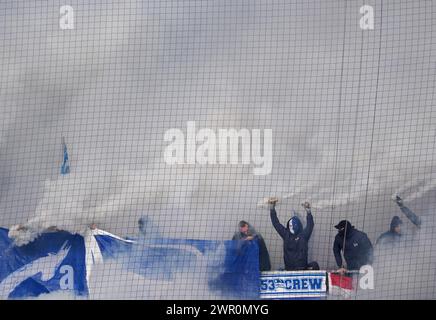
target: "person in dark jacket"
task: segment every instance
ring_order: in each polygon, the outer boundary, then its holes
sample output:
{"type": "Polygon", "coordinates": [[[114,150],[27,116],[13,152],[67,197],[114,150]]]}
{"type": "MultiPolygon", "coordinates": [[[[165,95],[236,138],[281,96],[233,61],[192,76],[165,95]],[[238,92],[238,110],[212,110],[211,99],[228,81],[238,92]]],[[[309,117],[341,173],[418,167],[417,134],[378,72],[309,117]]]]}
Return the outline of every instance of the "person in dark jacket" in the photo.
{"type": "Polygon", "coordinates": [[[391,221],[390,228],[390,230],[380,235],[376,242],[376,245],[393,244],[400,240],[401,236],[401,226],[403,223],[401,219],[397,216],[394,216],[391,221]]]}
{"type": "Polygon", "coordinates": [[[240,221],[238,225],[239,231],[234,234],[232,240],[253,240],[257,241],[259,249],[259,267],[260,271],[271,271],[271,266],[269,253],[263,238],[248,222],[244,221],[240,221]]]}
{"type": "MultiPolygon", "coordinates": [[[[393,244],[397,242],[401,239],[401,227],[403,223],[399,216],[394,216],[391,221],[390,230],[380,235],[377,240],[376,245],[393,244]]],[[[404,206],[403,200],[397,195],[394,199],[395,203],[398,205],[400,209],[405,215],[415,226],[420,227],[421,225],[421,219],[412,211],[408,207],[404,206]]]]}
{"type": "Polygon", "coordinates": [[[305,208],[307,215],[307,225],[304,229],[300,219],[295,215],[290,219],[289,219],[285,228],[279,221],[275,207],[277,201],[276,197],[269,200],[270,208],[270,215],[273,226],[283,240],[283,246],[285,269],[289,271],[300,270],[319,270],[319,266],[317,262],[308,263],[308,243],[314,227],[314,220],[311,211],[310,204],[306,202],[303,206],[305,208]]]}
{"type": "Polygon", "coordinates": [[[365,265],[372,264],[373,260],[373,246],[367,235],[363,232],[358,230],[347,220],[342,220],[334,227],[339,230],[335,238],[333,249],[336,262],[339,268],[338,273],[344,273],[348,270],[360,270],[361,267],[365,265]],[[347,268],[345,268],[342,257],[341,252],[343,253],[346,263],[347,268]]]}

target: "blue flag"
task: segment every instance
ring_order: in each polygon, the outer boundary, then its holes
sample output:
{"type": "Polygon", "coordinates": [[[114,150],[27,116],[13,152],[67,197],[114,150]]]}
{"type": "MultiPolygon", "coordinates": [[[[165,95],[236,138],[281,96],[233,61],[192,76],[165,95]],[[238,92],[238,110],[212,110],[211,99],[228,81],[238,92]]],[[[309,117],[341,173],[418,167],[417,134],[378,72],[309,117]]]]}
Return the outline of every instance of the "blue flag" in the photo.
{"type": "Polygon", "coordinates": [[[64,138],[62,138],[63,159],[63,161],[61,167],[61,175],[65,175],[69,173],[70,171],[69,160],[67,147],[64,138]]]}

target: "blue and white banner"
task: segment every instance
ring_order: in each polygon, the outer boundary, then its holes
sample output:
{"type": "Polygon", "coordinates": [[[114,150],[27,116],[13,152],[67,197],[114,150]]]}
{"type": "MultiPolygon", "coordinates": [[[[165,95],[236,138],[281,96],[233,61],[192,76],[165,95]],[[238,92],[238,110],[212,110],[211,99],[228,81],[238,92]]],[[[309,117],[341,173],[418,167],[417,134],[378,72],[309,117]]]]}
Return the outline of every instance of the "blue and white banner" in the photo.
{"type": "MultiPolygon", "coordinates": [[[[257,299],[259,295],[259,249],[257,241],[222,241],[191,239],[159,238],[152,239],[136,239],[130,251],[113,255],[118,261],[122,261],[126,270],[140,275],[147,279],[154,280],[165,279],[169,283],[173,282],[176,290],[183,291],[187,289],[177,284],[178,279],[185,278],[187,287],[201,289],[205,295],[220,298],[249,299],[257,299]],[[205,288],[203,280],[207,282],[207,289],[205,288]]],[[[190,296],[190,292],[186,292],[184,297],[190,296]]]]}
{"type": "MultiPolygon", "coordinates": [[[[93,298],[92,288],[89,288],[90,278],[95,265],[113,259],[120,261],[127,272],[133,272],[147,279],[166,279],[171,282],[178,274],[186,277],[191,274],[194,280],[199,273],[207,274],[209,290],[223,296],[244,299],[255,299],[259,297],[259,281],[258,244],[253,241],[217,241],[161,238],[157,239],[139,239],[133,240],[125,239],[99,229],[88,230],[82,235],[61,231],[45,232],[28,244],[17,246],[8,236],[8,230],[0,227],[0,299],[19,299],[37,297],[44,294],[55,293],[67,294],[67,298],[93,298]]],[[[142,291],[150,288],[141,288],[142,291]]]]}
{"type": "Polygon", "coordinates": [[[57,231],[43,233],[30,243],[20,246],[15,245],[9,237],[7,229],[0,228],[0,299],[18,299],[38,296],[55,292],[67,294],[71,297],[80,297],[87,298],[89,294],[88,281],[94,265],[103,261],[103,256],[110,256],[111,252],[130,246],[132,242],[100,230],[88,230],[84,236],[63,231],[57,231]]]}
{"type": "Polygon", "coordinates": [[[44,294],[60,290],[69,292],[75,295],[82,296],[87,295],[88,291],[86,280],[85,253],[84,237],[77,235],[73,235],[67,232],[56,232],[43,234],[34,241],[26,245],[21,246],[17,246],[13,244],[12,240],[8,238],[8,230],[0,227],[0,299],[34,297],[44,294]]]}
{"type": "Polygon", "coordinates": [[[273,271],[271,272],[262,272],[260,278],[260,299],[320,299],[326,297],[327,292],[326,279],[326,271],[273,271]]]}

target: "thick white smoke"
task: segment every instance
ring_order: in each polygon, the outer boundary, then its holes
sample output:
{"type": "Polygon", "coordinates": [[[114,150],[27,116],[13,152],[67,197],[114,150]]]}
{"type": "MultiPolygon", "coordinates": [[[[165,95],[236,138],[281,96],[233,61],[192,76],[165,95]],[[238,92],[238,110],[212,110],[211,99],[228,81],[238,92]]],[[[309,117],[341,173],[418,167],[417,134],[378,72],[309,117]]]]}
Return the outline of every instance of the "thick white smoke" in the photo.
{"type": "MultiPolygon", "coordinates": [[[[264,236],[275,268],[282,267],[282,243],[271,226],[267,210],[255,205],[266,196],[282,196],[287,199],[276,209],[283,223],[302,201],[312,201],[316,226],[310,244],[310,257],[326,269],[335,269],[332,247],[335,232],[333,225],[341,219],[349,219],[358,228],[367,232],[372,241],[389,226],[390,219],[398,210],[389,198],[397,192],[405,196],[406,203],[417,203],[416,214],[425,213],[421,203],[434,204],[434,199],[426,197],[434,188],[436,118],[433,104],[435,75],[433,71],[434,31],[432,3],[384,0],[382,27],[376,20],[375,31],[361,33],[358,21],[361,1],[348,1],[346,11],[343,3],[332,0],[307,3],[303,1],[206,1],[199,7],[196,1],[138,1],[113,1],[88,5],[82,1],[69,1],[76,14],[74,30],[60,30],[58,22],[60,1],[50,1],[29,6],[26,0],[0,4],[2,43],[0,74],[0,226],[27,225],[27,233],[14,229],[24,242],[33,240],[34,233],[52,226],[80,233],[90,224],[120,235],[131,235],[137,232],[137,219],[144,214],[151,216],[165,235],[188,238],[230,239],[238,220],[246,219],[264,236]],[[252,176],[252,165],[169,166],[163,161],[165,131],[172,128],[185,129],[187,121],[196,121],[198,128],[273,129],[273,170],[269,176],[252,176]],[[71,163],[71,174],[59,177],[61,136],[66,137],[71,163]],[[414,21],[398,19],[398,6],[406,6],[414,21]]],[[[426,237],[424,248],[434,249],[434,243],[426,237]]],[[[378,1],[369,1],[376,11],[380,9],[378,1]]],[[[432,217],[434,211],[428,209],[427,216],[432,217]]]]}

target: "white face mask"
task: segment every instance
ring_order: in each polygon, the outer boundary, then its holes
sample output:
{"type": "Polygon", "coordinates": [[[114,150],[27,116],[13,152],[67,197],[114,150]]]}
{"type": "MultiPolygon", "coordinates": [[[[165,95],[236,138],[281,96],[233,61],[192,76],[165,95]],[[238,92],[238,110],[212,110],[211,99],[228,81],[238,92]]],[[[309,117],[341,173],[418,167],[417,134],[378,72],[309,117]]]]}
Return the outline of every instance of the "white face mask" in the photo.
{"type": "Polygon", "coordinates": [[[293,219],[289,220],[289,229],[292,234],[296,234],[295,233],[293,225],[292,220],[293,219]]]}

